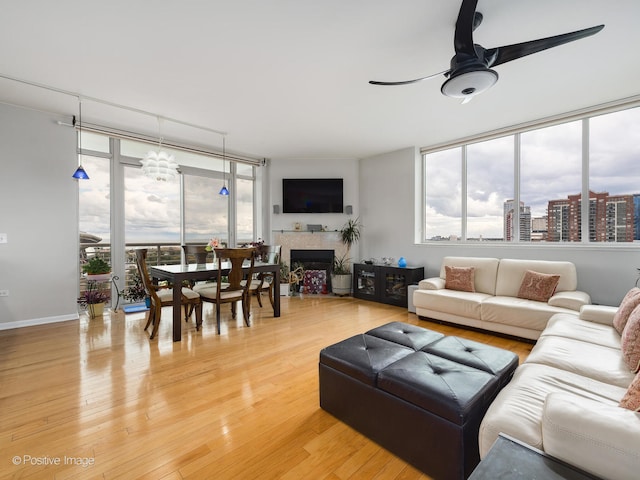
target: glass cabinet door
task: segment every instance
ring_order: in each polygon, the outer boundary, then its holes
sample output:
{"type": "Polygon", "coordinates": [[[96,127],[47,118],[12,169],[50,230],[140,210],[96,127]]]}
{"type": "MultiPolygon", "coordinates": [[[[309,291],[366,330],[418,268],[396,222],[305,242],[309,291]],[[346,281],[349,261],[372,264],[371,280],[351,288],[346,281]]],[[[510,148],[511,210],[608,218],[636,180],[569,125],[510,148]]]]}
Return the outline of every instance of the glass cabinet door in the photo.
{"type": "Polygon", "coordinates": [[[375,299],[377,294],[377,287],[376,272],[374,266],[360,265],[354,265],[354,296],[367,299],[375,299]]]}

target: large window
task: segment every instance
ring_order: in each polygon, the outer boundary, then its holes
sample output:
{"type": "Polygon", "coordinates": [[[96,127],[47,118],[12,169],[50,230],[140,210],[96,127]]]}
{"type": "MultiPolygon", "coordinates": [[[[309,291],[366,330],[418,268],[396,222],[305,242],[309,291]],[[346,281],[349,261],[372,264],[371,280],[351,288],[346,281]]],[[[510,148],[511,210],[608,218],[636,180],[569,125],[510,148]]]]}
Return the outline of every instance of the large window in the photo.
{"type": "Polygon", "coordinates": [[[482,241],[491,240],[530,242],[632,242],[640,240],[640,169],[636,167],[640,155],[640,107],[524,131],[482,142],[459,146],[424,154],[425,194],[425,241],[444,240],[482,241]],[[582,196],[588,192],[588,205],[583,205],[582,196]]]}
{"type": "Polygon", "coordinates": [[[640,240],[640,107],[595,117],[590,120],[590,154],[589,185],[593,214],[592,227],[590,231],[591,240],[598,241],[624,242],[640,240]]]}
{"type": "Polygon", "coordinates": [[[181,173],[175,181],[158,181],[143,174],[139,160],[150,150],[157,150],[158,146],[139,141],[115,138],[83,131],[81,160],[91,179],[79,181],[79,225],[81,233],[81,263],[89,256],[98,254],[110,261],[115,275],[126,280],[122,287],[129,284],[135,271],[133,248],[149,248],[149,262],[174,263],[181,261],[181,243],[204,244],[214,237],[226,244],[237,245],[256,240],[255,166],[221,159],[217,157],[180,149],[162,148],[175,155],[181,173]],[[218,194],[224,182],[230,188],[230,196],[218,194]],[[223,165],[226,174],[223,179],[223,165]]]}
{"type": "Polygon", "coordinates": [[[513,137],[505,137],[469,145],[467,149],[466,161],[467,183],[467,239],[477,241],[493,241],[508,238],[512,235],[510,222],[506,221],[506,216],[512,215],[510,211],[505,212],[505,207],[514,197],[513,174],[514,170],[513,151],[513,137]]]}
{"type": "Polygon", "coordinates": [[[180,185],[178,181],[158,181],[144,175],[141,168],[128,166],[124,168],[125,244],[146,244],[171,243],[180,244],[180,185]]]}
{"type": "MultiPolygon", "coordinates": [[[[533,222],[547,222],[546,235],[538,230],[536,239],[551,241],[580,241],[580,209],[569,201],[571,195],[579,195],[581,191],[582,159],[581,126],[582,122],[577,121],[521,133],[521,150],[520,200],[525,215],[529,214],[529,218],[525,219],[522,226],[530,232],[533,222]],[[568,215],[575,208],[574,215],[568,215]]],[[[524,242],[532,239],[522,235],[519,239],[524,242]]]]}
{"type": "Polygon", "coordinates": [[[461,176],[462,172],[461,164],[462,148],[454,148],[429,155],[429,161],[425,163],[426,203],[426,238],[433,241],[454,240],[460,239],[462,232],[461,218],[462,180],[461,176]]]}
{"type": "Polygon", "coordinates": [[[218,238],[222,243],[227,243],[229,226],[228,215],[228,207],[229,197],[219,195],[219,191],[222,185],[222,179],[186,174],[184,178],[185,232],[185,242],[205,244],[211,238],[218,238]]]}

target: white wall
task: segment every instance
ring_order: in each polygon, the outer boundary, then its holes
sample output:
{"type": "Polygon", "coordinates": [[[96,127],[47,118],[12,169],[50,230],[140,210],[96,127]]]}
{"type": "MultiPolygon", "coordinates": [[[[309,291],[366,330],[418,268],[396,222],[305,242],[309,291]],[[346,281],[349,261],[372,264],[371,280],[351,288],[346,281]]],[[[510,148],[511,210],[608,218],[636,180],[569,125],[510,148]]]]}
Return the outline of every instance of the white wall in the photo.
{"type": "Polygon", "coordinates": [[[617,305],[628,290],[633,287],[637,278],[636,268],[640,268],[640,244],[622,246],[609,244],[605,246],[593,245],[493,245],[437,244],[419,245],[415,243],[415,218],[419,218],[421,214],[415,201],[420,182],[417,166],[420,161],[417,149],[409,148],[362,160],[360,164],[360,199],[363,236],[360,246],[361,258],[405,257],[410,265],[425,265],[426,276],[438,276],[442,258],[447,255],[556,260],[571,260],[577,267],[579,288],[589,293],[594,303],[617,305]]]}
{"type": "MultiPolygon", "coordinates": [[[[302,228],[306,229],[306,224],[321,224],[331,231],[340,229],[348,219],[358,217],[360,210],[359,199],[359,161],[352,159],[342,160],[321,160],[317,161],[279,160],[271,162],[269,176],[271,186],[268,199],[266,200],[270,214],[271,230],[293,230],[294,223],[298,222],[302,224],[302,228]],[[273,205],[278,205],[282,213],[282,178],[343,178],[343,186],[344,190],[343,199],[345,207],[350,204],[353,208],[353,215],[332,213],[324,214],[273,214],[273,205]]],[[[271,232],[265,232],[265,240],[268,244],[272,240],[271,232]]]]}
{"type": "Polygon", "coordinates": [[[57,125],[58,120],[70,123],[71,117],[62,117],[0,104],[0,233],[8,234],[8,244],[0,244],[0,290],[9,290],[9,297],[0,297],[0,329],[78,318],[77,307],[78,257],[77,184],[71,176],[77,166],[76,143],[74,129],[57,125]]]}

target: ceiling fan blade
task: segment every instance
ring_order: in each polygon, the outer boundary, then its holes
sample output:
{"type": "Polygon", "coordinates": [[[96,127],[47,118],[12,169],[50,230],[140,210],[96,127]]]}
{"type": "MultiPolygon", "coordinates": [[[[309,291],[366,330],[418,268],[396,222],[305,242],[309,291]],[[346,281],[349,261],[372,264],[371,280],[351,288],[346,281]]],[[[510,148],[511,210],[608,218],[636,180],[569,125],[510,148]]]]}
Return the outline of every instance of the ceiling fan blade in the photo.
{"type": "Polygon", "coordinates": [[[477,25],[475,24],[475,12],[477,5],[477,0],[463,0],[460,8],[458,17],[455,28],[454,45],[455,51],[457,54],[462,53],[472,56],[476,56],[473,39],[473,31],[477,25]]]}
{"type": "Polygon", "coordinates": [[[437,76],[444,75],[448,74],[450,70],[446,70],[441,72],[427,76],[411,80],[401,81],[390,82],[380,81],[369,81],[370,84],[375,85],[392,86],[399,85],[403,85],[415,83],[437,77],[437,76]]]}
{"type": "Polygon", "coordinates": [[[596,34],[604,28],[604,25],[600,25],[573,32],[531,41],[489,49],[486,50],[486,57],[491,59],[495,54],[495,60],[487,66],[492,67],[535,53],[554,47],[580,39],[596,34]]]}

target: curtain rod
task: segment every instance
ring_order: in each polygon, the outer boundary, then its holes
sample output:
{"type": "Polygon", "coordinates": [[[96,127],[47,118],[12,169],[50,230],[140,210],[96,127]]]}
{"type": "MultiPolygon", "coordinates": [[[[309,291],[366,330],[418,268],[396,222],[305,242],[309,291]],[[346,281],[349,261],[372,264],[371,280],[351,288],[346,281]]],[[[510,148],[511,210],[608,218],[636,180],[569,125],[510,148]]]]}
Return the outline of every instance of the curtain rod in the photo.
{"type": "MultiPolygon", "coordinates": [[[[145,142],[153,145],[157,145],[158,141],[157,137],[150,136],[106,126],[84,122],[81,123],[82,130],[85,131],[122,139],[145,142]]],[[[217,151],[211,150],[198,146],[198,147],[177,142],[163,140],[162,146],[188,152],[210,156],[222,159],[223,157],[222,153],[217,151]]],[[[224,158],[230,161],[257,166],[264,166],[266,160],[248,157],[226,152],[224,158]]],[[[61,125],[70,127],[74,127],[74,125],[61,122],[57,123],[61,125]]]]}
{"type": "Polygon", "coordinates": [[[144,115],[150,116],[186,126],[211,132],[223,136],[227,136],[227,132],[214,129],[194,124],[170,117],[168,117],[151,112],[145,110],[127,106],[78,93],[27,80],[21,79],[0,73],[0,78],[2,78],[31,86],[78,98],[78,100],[82,99],[109,106],[126,110],[144,115]]]}

